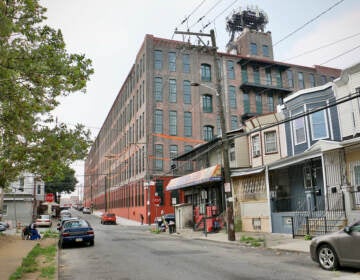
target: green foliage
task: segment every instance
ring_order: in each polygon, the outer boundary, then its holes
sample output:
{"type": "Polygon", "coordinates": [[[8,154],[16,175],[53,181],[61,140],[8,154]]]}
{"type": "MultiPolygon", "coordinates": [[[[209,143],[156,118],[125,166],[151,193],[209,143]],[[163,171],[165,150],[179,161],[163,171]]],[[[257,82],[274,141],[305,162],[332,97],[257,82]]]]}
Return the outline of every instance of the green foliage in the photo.
{"type": "Polygon", "coordinates": [[[57,231],[51,230],[49,229],[42,233],[42,237],[43,239],[48,238],[58,238],[59,234],[59,232],[57,231]]]}
{"type": "Polygon", "coordinates": [[[10,276],[9,280],[23,279],[24,274],[38,271],[37,257],[42,256],[46,257],[46,263],[49,263],[49,266],[46,266],[41,269],[41,277],[45,277],[49,279],[54,279],[56,268],[54,262],[56,254],[57,248],[54,244],[43,248],[40,244],[36,244],[34,248],[30,252],[23,260],[21,266],[17,268],[17,270],[10,276]]]}
{"type": "Polygon", "coordinates": [[[28,171],[39,174],[44,180],[63,173],[64,169],[74,161],[84,158],[90,145],[89,132],[81,125],[77,125],[73,130],[65,125],[56,123],[51,113],[59,104],[58,97],[65,96],[77,91],[85,91],[87,82],[93,72],[91,61],[82,54],[71,54],[67,52],[61,31],[53,29],[43,24],[46,9],[40,5],[38,0],[9,0],[0,2],[0,125],[1,129],[0,146],[0,187],[5,187],[23,171],[28,171]]]}
{"type": "Polygon", "coordinates": [[[75,172],[73,169],[69,168],[65,168],[62,177],[60,174],[51,178],[51,181],[45,182],[45,192],[48,193],[53,193],[55,198],[56,197],[56,193],[60,193],[64,192],[69,193],[73,192],[78,181],[77,180],[75,176],[75,172]]]}
{"type": "Polygon", "coordinates": [[[309,234],[306,234],[304,237],[305,240],[311,240],[312,238],[313,237],[309,234]]]}
{"type": "Polygon", "coordinates": [[[244,235],[245,236],[241,236],[240,242],[247,244],[245,245],[251,245],[249,246],[256,247],[263,246],[264,244],[264,240],[265,239],[261,238],[248,237],[244,235]]]}

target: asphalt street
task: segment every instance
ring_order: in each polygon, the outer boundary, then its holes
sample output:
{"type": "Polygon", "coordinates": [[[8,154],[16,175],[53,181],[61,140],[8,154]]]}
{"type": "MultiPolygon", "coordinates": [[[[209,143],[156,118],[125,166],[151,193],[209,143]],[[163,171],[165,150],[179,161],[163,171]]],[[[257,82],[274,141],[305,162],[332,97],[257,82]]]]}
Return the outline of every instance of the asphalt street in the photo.
{"type": "Polygon", "coordinates": [[[354,272],[346,270],[329,272],[320,269],[318,265],[311,261],[308,254],[299,252],[283,252],[262,248],[254,248],[243,246],[239,244],[226,244],[211,242],[204,240],[191,240],[164,233],[156,234],[150,232],[147,226],[100,225],[100,218],[92,215],[84,215],[78,212],[77,216],[85,216],[95,229],[95,247],[81,246],[59,250],[59,280],[78,279],[115,279],[119,280],[132,279],[156,279],[160,280],[179,279],[192,279],[196,280],[205,279],[240,279],[249,280],[282,279],[287,280],[320,279],[352,279],[354,272]]]}

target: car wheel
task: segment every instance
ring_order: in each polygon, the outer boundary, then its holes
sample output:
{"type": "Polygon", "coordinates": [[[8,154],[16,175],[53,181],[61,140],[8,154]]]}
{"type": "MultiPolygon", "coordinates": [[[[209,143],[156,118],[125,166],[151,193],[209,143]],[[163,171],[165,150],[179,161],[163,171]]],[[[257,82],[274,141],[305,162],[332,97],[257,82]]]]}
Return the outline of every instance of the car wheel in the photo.
{"type": "Polygon", "coordinates": [[[339,264],[337,256],[335,251],[330,245],[326,244],[323,244],[318,250],[318,260],[321,267],[326,270],[334,270],[338,268],[339,264]]]}
{"type": "Polygon", "coordinates": [[[101,224],[103,224],[103,221],[100,221],[101,224]]]}
{"type": "Polygon", "coordinates": [[[92,240],[89,242],[89,246],[94,246],[94,240],[92,240]]]}

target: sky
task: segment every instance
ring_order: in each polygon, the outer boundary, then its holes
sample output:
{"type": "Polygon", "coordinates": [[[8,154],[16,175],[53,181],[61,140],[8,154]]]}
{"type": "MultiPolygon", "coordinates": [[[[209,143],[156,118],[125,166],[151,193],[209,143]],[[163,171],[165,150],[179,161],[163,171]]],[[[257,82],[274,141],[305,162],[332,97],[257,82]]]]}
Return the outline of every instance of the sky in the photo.
{"type": "MultiPolygon", "coordinates": [[[[219,51],[224,52],[230,35],[226,30],[226,17],[240,8],[257,7],[267,13],[269,22],[264,31],[271,31],[274,47],[274,60],[308,66],[321,65],[343,69],[360,61],[360,0],[306,0],[298,1],[270,0],[245,1],[233,0],[141,0],[134,1],[124,0],[40,0],[40,4],[48,9],[45,14],[48,18],[45,23],[55,29],[61,29],[68,53],[80,53],[91,59],[95,72],[88,83],[86,94],[78,92],[60,100],[61,104],[54,112],[59,121],[71,125],[81,123],[91,130],[94,140],[97,135],[124,81],[134,63],[137,53],[147,33],[161,38],[179,40],[183,39],[181,35],[174,35],[174,30],[198,32],[203,29],[206,34],[211,28],[215,30],[217,44],[219,51]],[[196,23],[201,16],[205,16],[200,22],[196,23]]],[[[80,161],[73,164],[79,184],[84,184],[84,164],[80,161]]]]}

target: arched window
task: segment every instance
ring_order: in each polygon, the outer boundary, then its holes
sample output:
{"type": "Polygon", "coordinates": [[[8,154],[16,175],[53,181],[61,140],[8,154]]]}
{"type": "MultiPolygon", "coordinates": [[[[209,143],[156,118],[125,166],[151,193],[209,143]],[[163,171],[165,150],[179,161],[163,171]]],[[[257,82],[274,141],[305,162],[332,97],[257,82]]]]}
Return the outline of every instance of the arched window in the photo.
{"type": "Polygon", "coordinates": [[[201,64],[201,81],[211,81],[211,65],[207,64],[201,64]]]}
{"type": "Polygon", "coordinates": [[[202,96],[203,106],[203,112],[210,113],[213,111],[212,100],[212,96],[207,94],[206,94],[202,96]]]}

